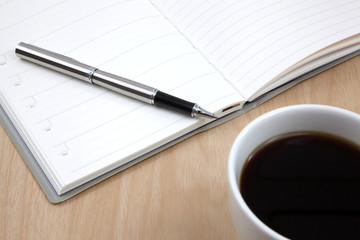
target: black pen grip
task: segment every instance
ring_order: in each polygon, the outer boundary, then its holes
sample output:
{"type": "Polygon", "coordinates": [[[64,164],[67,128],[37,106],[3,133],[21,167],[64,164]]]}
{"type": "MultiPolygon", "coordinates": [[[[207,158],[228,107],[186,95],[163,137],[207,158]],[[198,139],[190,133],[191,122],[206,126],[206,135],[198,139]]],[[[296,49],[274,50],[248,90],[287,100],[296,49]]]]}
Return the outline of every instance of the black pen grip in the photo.
{"type": "Polygon", "coordinates": [[[158,90],[154,98],[154,105],[165,108],[182,113],[187,115],[192,116],[193,108],[195,104],[173,96],[163,92],[159,91],[158,90]]]}

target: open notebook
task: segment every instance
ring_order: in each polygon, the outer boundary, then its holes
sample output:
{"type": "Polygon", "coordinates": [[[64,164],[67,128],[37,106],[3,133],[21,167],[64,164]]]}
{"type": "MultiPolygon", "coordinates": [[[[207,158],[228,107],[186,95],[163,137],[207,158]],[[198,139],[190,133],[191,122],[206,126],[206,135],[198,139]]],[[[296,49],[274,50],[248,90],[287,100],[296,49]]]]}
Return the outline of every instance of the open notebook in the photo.
{"type": "Polygon", "coordinates": [[[214,126],[242,113],[307,77],[359,53],[360,49],[360,1],[308,0],[281,1],[277,0],[214,0],[210,1],[138,0],[71,1],[57,0],[14,0],[0,2],[0,40],[0,102],[3,110],[2,122],[50,200],[54,202],[62,201],[97,182],[197,132],[214,126]],[[160,90],[196,103],[222,117],[214,122],[204,119],[195,119],[154,107],[21,60],[14,55],[14,47],[22,41],[72,57],[80,61],[118,75],[156,87],[160,90]]]}

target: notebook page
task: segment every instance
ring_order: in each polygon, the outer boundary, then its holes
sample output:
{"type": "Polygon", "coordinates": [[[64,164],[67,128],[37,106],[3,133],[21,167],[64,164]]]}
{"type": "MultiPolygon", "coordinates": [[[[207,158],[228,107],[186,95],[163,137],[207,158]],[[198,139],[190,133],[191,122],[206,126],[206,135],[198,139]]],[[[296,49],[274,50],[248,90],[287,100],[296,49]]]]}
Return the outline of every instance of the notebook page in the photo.
{"type": "Polygon", "coordinates": [[[244,100],[241,96],[191,45],[148,1],[142,0],[118,1],[87,1],[85,7],[82,1],[34,1],[30,4],[25,0],[13,0],[0,6],[0,16],[9,20],[0,23],[0,37],[3,43],[0,54],[3,63],[0,67],[0,89],[1,103],[21,134],[59,195],[75,187],[194,129],[206,123],[208,120],[198,120],[139,102],[109,91],[27,62],[16,57],[13,50],[19,41],[30,43],[63,54],[103,70],[141,82],[182,98],[199,103],[203,107],[220,115],[223,108],[244,100]]]}
{"type": "Polygon", "coordinates": [[[191,1],[161,0],[151,0],[166,16],[221,73],[238,88],[245,97],[250,100],[256,97],[256,93],[279,74],[308,56],[336,42],[354,35],[360,32],[360,1],[348,0],[341,1],[333,0],[295,0],[291,1],[271,0],[213,0],[191,1]]]}

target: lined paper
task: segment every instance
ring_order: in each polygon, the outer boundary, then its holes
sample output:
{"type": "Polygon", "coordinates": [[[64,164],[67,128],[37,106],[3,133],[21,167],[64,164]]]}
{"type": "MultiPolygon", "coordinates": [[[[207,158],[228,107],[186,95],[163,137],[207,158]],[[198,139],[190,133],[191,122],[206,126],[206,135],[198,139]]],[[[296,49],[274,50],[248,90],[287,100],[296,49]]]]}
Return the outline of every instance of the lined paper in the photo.
{"type": "MultiPolygon", "coordinates": [[[[158,7],[163,13],[222,74],[249,100],[253,99],[255,94],[267,85],[281,73],[308,56],[330,45],[359,33],[360,25],[360,2],[356,0],[319,0],[315,1],[307,0],[286,1],[282,0],[235,0],[187,1],[165,0],[153,0],[154,5],[158,7]]],[[[279,82],[279,86],[285,82],[279,82]]]]}
{"type": "Polygon", "coordinates": [[[24,0],[14,0],[1,4],[0,16],[8,21],[0,22],[0,38],[2,42],[0,54],[5,59],[4,64],[0,66],[0,89],[1,103],[29,146],[34,155],[59,194],[69,190],[166,143],[206,123],[206,120],[198,120],[142,103],[109,91],[74,79],[18,59],[14,54],[15,45],[21,41],[33,44],[68,56],[107,71],[156,87],[161,90],[198,103],[202,106],[221,115],[221,110],[226,107],[244,101],[243,97],[227,82],[159,12],[152,4],[145,0],[109,1],[87,1],[85,5],[83,1],[52,1],[37,0],[30,3],[24,0]]]}

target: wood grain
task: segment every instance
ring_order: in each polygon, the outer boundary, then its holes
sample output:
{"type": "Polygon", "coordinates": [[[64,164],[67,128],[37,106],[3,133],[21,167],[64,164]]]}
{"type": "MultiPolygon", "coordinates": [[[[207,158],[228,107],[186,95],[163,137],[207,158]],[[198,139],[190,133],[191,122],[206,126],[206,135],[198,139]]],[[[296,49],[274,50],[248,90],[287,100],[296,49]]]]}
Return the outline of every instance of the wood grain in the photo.
{"type": "Polygon", "coordinates": [[[227,188],[227,157],[233,141],[244,126],[260,115],[271,110],[288,105],[308,103],[337,106],[360,113],[360,55],[312,78],[283,93],[249,112],[218,127],[197,135],[158,154],[62,203],[56,205],[49,203],[31,173],[4,131],[0,126],[0,239],[230,239],[237,239],[229,208],[227,188]]]}

